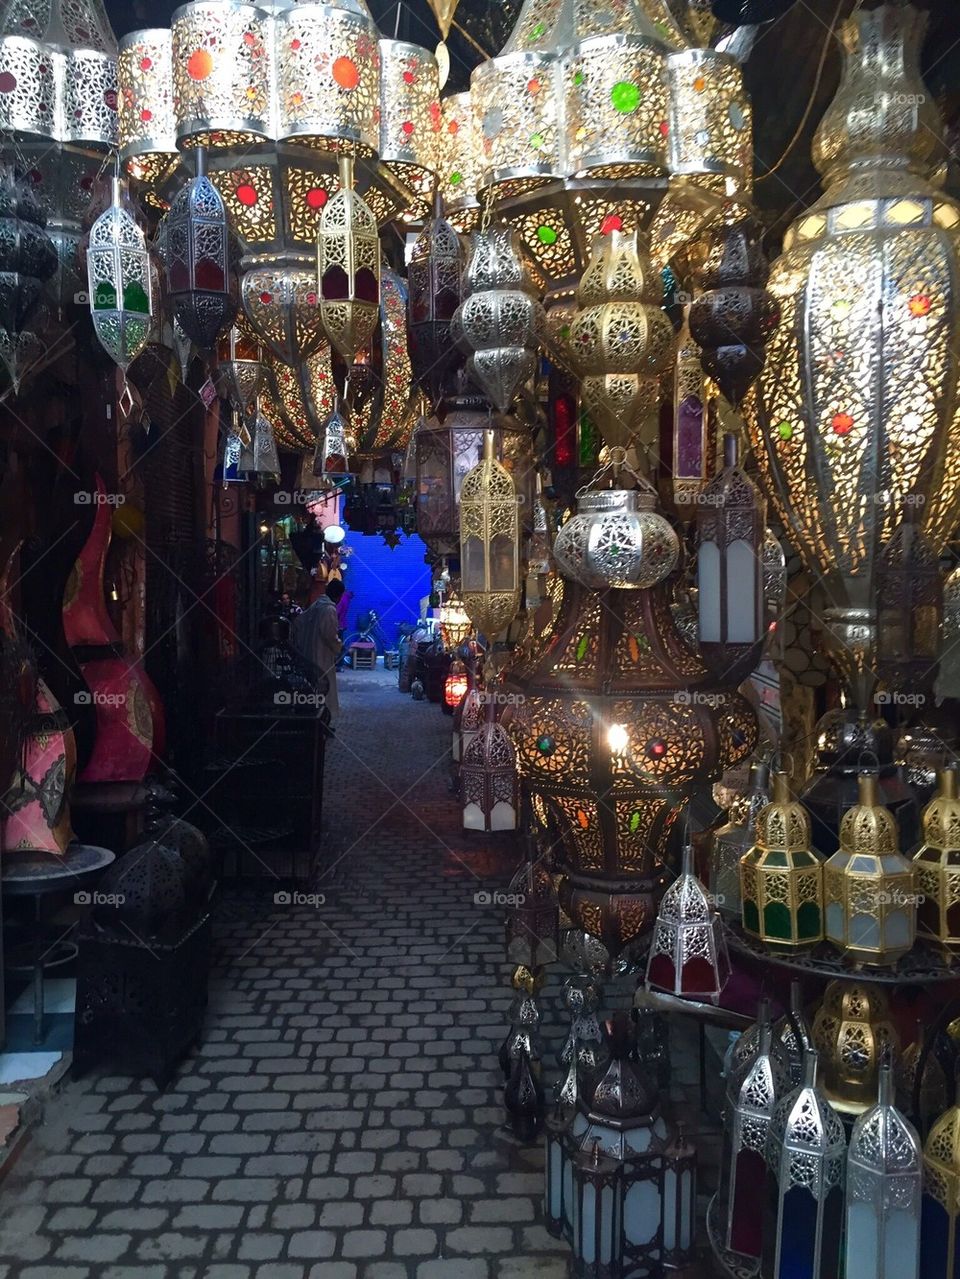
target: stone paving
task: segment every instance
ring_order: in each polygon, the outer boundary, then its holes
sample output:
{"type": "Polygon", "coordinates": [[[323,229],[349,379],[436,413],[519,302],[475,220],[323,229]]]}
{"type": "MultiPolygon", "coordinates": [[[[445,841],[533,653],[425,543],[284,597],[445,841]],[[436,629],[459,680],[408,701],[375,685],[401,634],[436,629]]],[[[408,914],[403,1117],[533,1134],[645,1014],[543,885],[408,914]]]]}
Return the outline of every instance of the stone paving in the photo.
{"type": "MultiPolygon", "coordinates": [[[[429,1279],[565,1279],[569,1272],[567,1247],[549,1236],[541,1223],[542,1155],[539,1147],[521,1147],[504,1127],[497,1050],[504,1034],[509,997],[500,911],[474,901],[479,890],[504,887],[518,856],[510,839],[463,835],[448,788],[449,719],[436,706],[399,695],[392,672],[342,675],[343,718],[328,756],[322,879],[292,901],[277,881],[226,893],[218,910],[216,958],[204,1041],[162,1095],[150,1083],[102,1073],[62,1085],[20,1161],[0,1187],[0,1279],[429,1279]]],[[[551,1044],[564,1032],[552,998],[551,1044]]]]}

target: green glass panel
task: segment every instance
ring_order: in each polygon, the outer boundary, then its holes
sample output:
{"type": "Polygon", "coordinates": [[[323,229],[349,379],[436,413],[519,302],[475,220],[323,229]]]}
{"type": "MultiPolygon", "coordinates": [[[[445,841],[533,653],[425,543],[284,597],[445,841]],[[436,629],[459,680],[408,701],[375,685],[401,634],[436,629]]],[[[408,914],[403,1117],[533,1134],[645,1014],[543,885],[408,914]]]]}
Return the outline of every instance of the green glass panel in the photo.
{"type": "Polygon", "coordinates": [[[763,866],[767,868],[786,868],[788,865],[787,855],[783,852],[779,851],[774,851],[766,854],[763,859],[763,866]]]}
{"type": "Polygon", "coordinates": [[[748,932],[758,935],[760,930],[759,923],[759,914],[757,906],[755,902],[749,899],[744,899],[742,903],[742,913],[743,925],[748,932]]]}
{"type": "Polygon", "coordinates": [[[599,445],[596,430],[588,415],[584,412],[580,414],[579,425],[579,438],[580,466],[584,468],[595,466],[599,450],[599,445]]]}
{"type": "Polygon", "coordinates": [[[124,310],[141,314],[149,314],[149,300],[146,292],[139,281],[134,280],[127,283],[124,292],[124,310]]]}
{"type": "Polygon", "coordinates": [[[117,310],[117,296],[116,289],[113,283],[109,281],[102,281],[97,284],[94,296],[94,310],[117,310]]]}
{"type": "Polygon", "coordinates": [[[586,655],[589,648],[589,635],[584,634],[580,639],[577,645],[576,652],[577,661],[582,661],[586,655]]]}
{"type": "Polygon", "coordinates": [[[793,939],[791,912],[784,903],[769,903],[764,910],[764,928],[766,936],[779,940],[789,941],[793,939]]]}
{"type": "Polygon", "coordinates": [[[821,935],[821,917],[819,905],[815,902],[807,902],[799,907],[797,914],[797,929],[798,939],[815,939],[821,935]]]}

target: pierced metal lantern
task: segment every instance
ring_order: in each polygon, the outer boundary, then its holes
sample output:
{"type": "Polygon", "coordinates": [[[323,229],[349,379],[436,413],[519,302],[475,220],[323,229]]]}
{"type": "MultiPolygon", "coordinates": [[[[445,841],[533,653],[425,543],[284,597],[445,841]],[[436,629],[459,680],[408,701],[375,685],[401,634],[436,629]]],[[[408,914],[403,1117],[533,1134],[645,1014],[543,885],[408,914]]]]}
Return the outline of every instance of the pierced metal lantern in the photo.
{"type": "Polygon", "coordinates": [[[936,689],[938,699],[960,697],[960,565],[945,576],[943,587],[943,616],[941,632],[941,648],[936,689]]]}
{"type": "Polygon", "coordinates": [[[94,327],[102,346],[124,372],[145,347],[149,338],[154,306],[149,253],[143,231],[125,204],[121,180],[115,177],[112,182],[112,202],[91,228],[87,253],[89,298],[94,327]]]}
{"type": "Polygon", "coordinates": [[[941,626],[943,614],[943,584],[937,552],[918,524],[915,507],[907,507],[908,515],[894,530],[878,556],[876,572],[876,654],[878,675],[887,689],[908,689],[914,693],[932,689],[941,648],[941,626]]]}
{"type": "Polygon", "coordinates": [[[234,327],[219,340],[217,356],[217,381],[220,394],[229,399],[237,411],[244,417],[249,417],[255,408],[258,394],[263,383],[265,370],[260,345],[248,333],[238,327],[234,327]]]}
{"type": "Polygon", "coordinates": [[[559,953],[559,907],[552,877],[543,863],[528,860],[516,873],[510,883],[509,895],[517,904],[508,906],[506,916],[506,957],[512,963],[524,966],[533,972],[557,960],[559,953]]]}
{"type": "Polygon", "coordinates": [[[798,1087],[802,1081],[804,1054],[813,1047],[812,1029],[803,1006],[802,986],[800,980],[793,978],[790,985],[790,1002],[788,1010],[774,1026],[775,1042],[785,1051],[792,1087],[798,1087]]]}
{"type": "Polygon", "coordinates": [[[629,447],[635,439],[649,445],[656,438],[660,372],[666,367],[674,346],[673,327],[661,307],[662,283],[659,270],[651,265],[645,240],[636,231],[629,233],[614,230],[597,240],[577,292],[578,309],[572,323],[569,345],[580,373],[583,399],[608,445],[629,447]]]}
{"type": "Polygon", "coordinates": [[[673,499],[682,518],[692,517],[698,497],[715,472],[714,417],[700,357],[700,349],[693,340],[689,327],[689,307],[687,307],[678,337],[672,383],[671,478],[673,499]]]}
{"type": "Polygon", "coordinates": [[[767,1172],[762,1245],[761,1272],[765,1279],[829,1279],[839,1273],[846,1149],[844,1126],[817,1085],[817,1053],[806,1053],[803,1084],[778,1103],[768,1131],[766,1151],[767,1172]]]}
{"type": "Polygon", "coordinates": [[[756,844],[756,823],[758,815],[770,800],[769,786],[770,768],[763,762],[753,762],[750,766],[748,794],[736,798],[729,811],[727,822],[710,835],[708,884],[713,904],[724,919],[739,920],[741,916],[741,895],[740,878],[742,857],[756,844]]]}
{"type": "Polygon", "coordinates": [[[810,946],[823,939],[823,869],[819,858],[812,848],[810,822],[805,807],[791,798],[787,773],[774,773],[772,800],[756,817],[756,843],[743,857],[740,864],[740,887],[744,930],[774,949],[794,950],[810,946]]]}
{"type": "Polygon", "coordinates": [[[647,989],[659,989],[681,997],[716,1000],[730,975],[730,964],[720,919],[710,902],[709,895],[694,873],[692,845],[685,846],[681,874],[664,895],[658,913],[646,970],[647,989]]]}
{"type": "Polygon", "coordinates": [[[460,775],[464,830],[490,831],[516,830],[519,810],[519,784],[515,750],[507,731],[489,714],[487,720],[465,750],[461,763],[460,775]]]}
{"type": "Polygon", "coordinates": [[[938,793],[923,812],[923,844],[913,857],[919,900],[917,918],[917,929],[920,936],[943,948],[948,955],[960,953],[960,800],[956,768],[950,767],[940,771],[938,793]]]}
{"type": "Polygon", "coordinates": [[[451,323],[463,296],[462,277],[465,261],[463,246],[456,230],[437,209],[415,241],[408,266],[408,345],[414,376],[434,406],[449,388],[450,377],[462,358],[451,337],[451,323]]]}
{"type": "Polygon", "coordinates": [[[492,188],[500,199],[532,190],[562,175],[560,160],[559,62],[554,54],[536,52],[515,52],[488,59],[475,68],[471,76],[471,97],[473,106],[479,162],[478,185],[479,189],[492,188]]]}
{"type": "Polygon", "coordinates": [[[467,689],[466,695],[455,712],[452,733],[451,755],[455,766],[461,762],[466,748],[480,730],[485,718],[485,705],[483,692],[476,684],[467,689]]]}
{"type": "Polygon", "coordinates": [[[429,207],[439,170],[442,111],[439,98],[439,71],[436,57],[420,46],[399,40],[380,39],[379,44],[381,67],[381,89],[379,131],[379,153],[381,162],[418,196],[421,210],[429,207]]]}
{"type": "Polygon", "coordinates": [[[694,1264],[696,1258],[697,1204],[697,1150],[687,1137],[683,1123],[678,1123],[677,1129],[664,1154],[663,1261],[666,1273],[681,1271],[694,1264]]]}
{"type": "Polygon", "coordinates": [[[259,338],[282,362],[295,368],[321,349],[325,338],[315,272],[306,266],[279,262],[265,262],[244,271],[241,281],[241,302],[246,320],[259,338]]]}
{"type": "Polygon", "coordinates": [[[752,180],[753,158],[752,116],[749,99],[744,90],[742,73],[736,59],[728,54],[705,48],[689,48],[668,56],[666,60],[668,114],[668,168],[674,177],[686,177],[730,195],[749,191],[752,180]]]}
{"type": "Polygon", "coordinates": [[[764,614],[766,629],[764,656],[775,661],[782,660],[784,648],[784,612],[786,607],[788,575],[784,548],[776,534],[768,527],[765,532],[762,550],[762,563],[764,614]]]}
{"type": "Polygon", "coordinates": [[[463,277],[464,299],[454,316],[453,331],[459,346],[468,352],[467,373],[501,412],[506,412],[520,387],[535,375],[537,344],[545,323],[543,309],[521,256],[517,232],[505,227],[492,227],[474,234],[472,251],[463,277]]]}
{"type": "Polygon", "coordinates": [[[819,1055],[823,1088],[833,1107],[841,1112],[859,1114],[871,1104],[876,1095],[881,1064],[886,1054],[896,1055],[899,1049],[899,1037],[891,1019],[889,1000],[880,985],[836,980],[828,985],[813,1023],[812,1032],[814,1045],[819,1055]]]}
{"type": "Polygon", "coordinates": [[[479,205],[477,197],[478,157],[475,142],[474,115],[470,92],[449,95],[441,101],[442,113],[440,151],[440,190],[448,218],[459,232],[466,233],[475,227],[479,214],[479,205]]]}
{"type": "Polygon", "coordinates": [[[880,1065],[877,1101],[855,1121],[850,1139],[846,1175],[846,1223],[844,1253],[844,1279],[918,1279],[920,1271],[921,1239],[922,1146],[915,1128],[894,1105],[893,1069],[889,1059],[880,1065]]]}
{"type": "Polygon", "coordinates": [[[26,182],[17,180],[12,168],[0,171],[0,354],[16,394],[26,373],[46,349],[38,333],[43,329],[46,314],[42,302],[44,283],[54,275],[58,261],[56,248],[45,230],[45,215],[26,182]]]}
{"type": "Polygon", "coordinates": [[[657,509],[656,493],[646,487],[640,491],[616,489],[583,492],[578,499],[578,511],[560,529],[555,540],[553,554],[562,573],[593,589],[620,588],[647,588],[665,579],[676,567],[679,557],[679,541],[670,524],[657,509]]]}
{"type": "Polygon", "coordinates": [[[318,239],[318,274],[321,296],[321,315],[323,328],[330,342],[348,363],[353,361],[359,350],[370,342],[380,316],[380,251],[376,220],[371,210],[354,189],[352,157],[340,155],[340,190],[323,208],[318,239]]]}
{"type": "Polygon", "coordinates": [[[172,37],[170,29],[158,28],[131,32],[120,40],[118,62],[118,115],[120,158],[130,176],[143,183],[160,186],[174,173],[179,163],[173,100],[172,37]]]}
{"type": "Polygon", "coordinates": [[[923,1187],[920,1241],[920,1273],[923,1279],[953,1279],[960,1264],[960,1094],[953,1104],[933,1125],[924,1144],[923,1161],[923,1187]]]}
{"type": "Polygon", "coordinates": [[[519,566],[520,514],[517,490],[510,474],[494,456],[494,432],[490,429],[484,432],[484,457],[465,477],[460,492],[460,541],[461,587],[464,607],[477,629],[491,640],[507,626],[517,613],[520,603],[520,571],[519,566]]]}
{"type": "Polygon", "coordinates": [[[471,629],[471,621],[463,606],[461,599],[452,589],[438,609],[440,634],[444,649],[455,650],[467,639],[471,629]]]}
{"type": "Polygon", "coordinates": [[[313,465],[313,475],[335,485],[350,475],[348,444],[348,422],[341,410],[339,397],[335,396],[332,411],[323,423],[318,433],[313,465]]]}
{"type": "Polygon", "coordinates": [[[197,147],[197,176],[186,184],[175,197],[165,221],[163,238],[168,297],[175,317],[185,334],[203,350],[212,348],[220,332],[232,323],[238,309],[231,271],[230,229],[222,197],[206,175],[205,148],[197,147]]]}
{"type": "Polygon", "coordinates": [[[737,685],[751,672],[758,661],[765,633],[762,562],[762,549],[765,532],[765,503],[754,483],[738,463],[736,439],[733,435],[725,436],[724,468],[705,489],[697,506],[697,562],[699,645],[707,665],[723,678],[737,685]]]}
{"type": "Polygon", "coordinates": [[[914,866],[898,850],[898,826],[892,813],[880,803],[876,775],[862,773],[859,778],[859,803],[847,811],[841,822],[839,850],[824,864],[825,931],[827,938],[847,955],[864,965],[891,966],[914,945],[916,926],[916,898],[914,866]]]}
{"type": "Polygon", "coordinates": [[[279,476],[281,472],[277,444],[272,425],[264,414],[258,413],[255,419],[253,431],[253,472],[258,475],[279,476]]]}

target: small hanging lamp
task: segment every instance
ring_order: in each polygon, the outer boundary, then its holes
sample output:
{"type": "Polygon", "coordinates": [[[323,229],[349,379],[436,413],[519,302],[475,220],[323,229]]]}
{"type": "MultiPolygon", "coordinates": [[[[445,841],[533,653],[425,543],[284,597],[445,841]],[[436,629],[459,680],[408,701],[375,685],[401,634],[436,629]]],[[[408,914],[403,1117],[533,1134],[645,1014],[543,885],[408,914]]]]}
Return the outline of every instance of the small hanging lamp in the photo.
{"type": "Polygon", "coordinates": [[[245,418],[252,414],[256,407],[257,395],[263,384],[265,369],[262,350],[258,342],[243,329],[234,326],[219,340],[217,354],[217,382],[219,393],[230,400],[234,408],[245,418]]]}
{"type": "Polygon", "coordinates": [[[823,1090],[836,1110],[859,1115],[876,1097],[881,1063],[885,1055],[899,1053],[899,1037],[892,1020],[889,1002],[881,985],[837,980],[828,984],[813,1022],[812,1036],[822,1067],[823,1090]]]}
{"type": "Polygon", "coordinates": [[[769,783],[771,770],[766,763],[757,761],[750,764],[748,791],[746,795],[737,797],[729,811],[729,821],[712,833],[709,851],[709,888],[715,907],[724,919],[739,920],[741,915],[740,863],[744,855],[755,845],[757,837],[756,826],[757,817],[770,801],[769,783]]]}
{"type": "Polygon", "coordinates": [[[693,340],[689,328],[689,307],[687,305],[678,338],[672,385],[671,450],[671,476],[673,500],[682,519],[693,518],[699,496],[715,472],[715,412],[709,400],[705,376],[701,366],[700,349],[693,340]]]}
{"type": "Polygon", "coordinates": [[[380,249],[375,216],[354,188],[354,162],[351,156],[340,155],[340,190],[323,206],[318,237],[318,270],[322,324],[328,339],[348,364],[353,362],[358,352],[369,344],[380,317],[380,249]]]}
{"type": "Polygon", "coordinates": [[[143,231],[125,205],[124,186],[119,177],[113,176],[111,205],[97,218],[90,231],[87,259],[89,299],[94,327],[101,345],[124,372],[145,347],[149,338],[154,308],[149,252],[143,231]]]}
{"type": "Polygon", "coordinates": [[[483,459],[464,478],[460,494],[461,582],[464,609],[478,630],[491,640],[507,626],[517,613],[520,603],[519,551],[520,533],[519,501],[513,478],[494,456],[494,431],[485,430],[483,459]]]}
{"type": "Polygon", "coordinates": [[[174,316],[187,336],[202,350],[211,350],[222,330],[231,325],[237,312],[236,290],[231,271],[230,250],[231,231],[223,198],[206,174],[206,148],[196,147],[196,176],[185,184],[174,198],[164,224],[163,243],[168,295],[174,316]]]}
{"type": "Polygon", "coordinates": [[[451,664],[444,682],[444,702],[446,709],[452,712],[457,708],[467,692],[469,685],[469,677],[463,661],[455,660],[451,664]]]}
{"type": "Polygon", "coordinates": [[[948,767],[939,772],[939,792],[925,809],[923,816],[923,844],[914,856],[919,902],[917,916],[917,930],[920,936],[940,946],[948,955],[960,953],[960,804],[956,767],[948,767]]]}
{"type": "Polygon", "coordinates": [[[414,378],[435,407],[450,388],[451,378],[462,358],[451,336],[451,323],[463,296],[464,249],[460,238],[453,226],[442,216],[442,203],[438,194],[433,218],[428,221],[414,243],[408,267],[408,346],[414,378]]]}
{"type": "Polygon", "coordinates": [[[717,1000],[730,974],[730,963],[719,917],[712,907],[707,892],[694,874],[692,845],[685,845],[681,874],[664,895],[658,914],[646,970],[647,989],[659,989],[681,997],[717,1000]]]}
{"type": "Polygon", "coordinates": [[[790,1003],[788,1011],[783,1015],[774,1028],[775,1042],[781,1045],[786,1054],[792,1087],[798,1087],[802,1081],[804,1056],[806,1052],[813,1048],[812,1028],[803,1006],[803,994],[801,982],[796,978],[792,978],[790,986],[790,1003]]]}
{"type": "Polygon", "coordinates": [[[258,412],[255,417],[253,429],[253,470],[256,475],[279,476],[281,472],[276,440],[272,425],[265,415],[258,412]]]}
{"type": "Polygon", "coordinates": [[[664,1154],[663,1264],[666,1274],[682,1272],[695,1261],[696,1253],[697,1202],[696,1198],[697,1180],[697,1150],[687,1137],[684,1124],[680,1122],[664,1154]]]}
{"type": "Polygon", "coordinates": [[[333,408],[318,433],[314,456],[313,473],[318,479],[324,479],[335,486],[350,477],[348,450],[348,426],[346,418],[341,411],[339,397],[335,396],[333,408]]]}
{"type": "Polygon", "coordinates": [[[505,728],[496,721],[491,704],[485,723],[464,753],[460,774],[464,829],[490,832],[516,829],[519,809],[519,777],[514,746],[505,728]]]}
{"type": "Polygon", "coordinates": [[[560,529],[555,540],[553,553],[560,571],[590,589],[599,590],[610,588],[648,588],[665,579],[675,568],[679,559],[679,541],[671,525],[657,509],[656,493],[648,482],[636,477],[642,483],[639,490],[617,488],[579,491],[577,511],[560,529]]]}

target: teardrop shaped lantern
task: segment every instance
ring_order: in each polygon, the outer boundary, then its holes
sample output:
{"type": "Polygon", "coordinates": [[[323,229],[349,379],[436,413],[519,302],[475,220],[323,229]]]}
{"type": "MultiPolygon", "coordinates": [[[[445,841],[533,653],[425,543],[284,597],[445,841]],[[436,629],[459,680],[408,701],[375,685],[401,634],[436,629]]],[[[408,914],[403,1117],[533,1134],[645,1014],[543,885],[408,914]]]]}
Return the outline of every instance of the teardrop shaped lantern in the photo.
{"type": "Polygon", "coordinates": [[[168,295],[174,316],[187,336],[203,350],[211,349],[221,331],[232,323],[238,309],[230,262],[230,229],[223,198],[206,174],[206,149],[195,148],[197,174],[180,189],[165,220],[164,249],[168,295]]]}
{"type": "Polygon", "coordinates": [[[317,246],[321,317],[324,331],[332,345],[348,363],[352,363],[359,350],[369,344],[380,317],[380,249],[375,215],[354,188],[354,163],[351,156],[340,155],[340,190],[325,204],[321,217],[317,246]]]}
{"type": "Polygon", "coordinates": [[[866,981],[835,980],[828,984],[813,1022],[812,1032],[814,1045],[820,1058],[824,1091],[834,1108],[840,1112],[858,1114],[867,1108],[876,1096],[881,1065],[885,1055],[899,1053],[899,1037],[892,1020],[890,1004],[882,985],[866,981]]]}
{"type": "Polygon", "coordinates": [[[676,996],[715,1000],[723,989],[730,974],[730,963],[719,917],[711,904],[706,890],[694,874],[692,846],[685,846],[681,875],[666,892],[659,909],[646,971],[647,989],[660,989],[676,996]]]}
{"type": "Polygon", "coordinates": [[[552,552],[562,573],[591,589],[624,588],[648,588],[665,579],[676,567],[679,557],[679,541],[671,525],[657,510],[656,493],[646,483],[641,490],[609,489],[582,493],[578,500],[578,512],[559,529],[552,552]]]}
{"type": "Polygon", "coordinates": [[[87,255],[89,302],[95,331],[102,346],[124,372],[148,343],[154,307],[149,253],[143,231],[124,203],[124,185],[118,177],[113,177],[111,203],[91,227],[87,255]]]}
{"type": "Polygon", "coordinates": [[[464,478],[460,495],[461,585],[463,607],[474,624],[491,642],[512,620],[520,607],[520,580],[519,559],[520,525],[518,497],[512,476],[494,456],[494,431],[485,430],[483,459],[464,478]]]}

